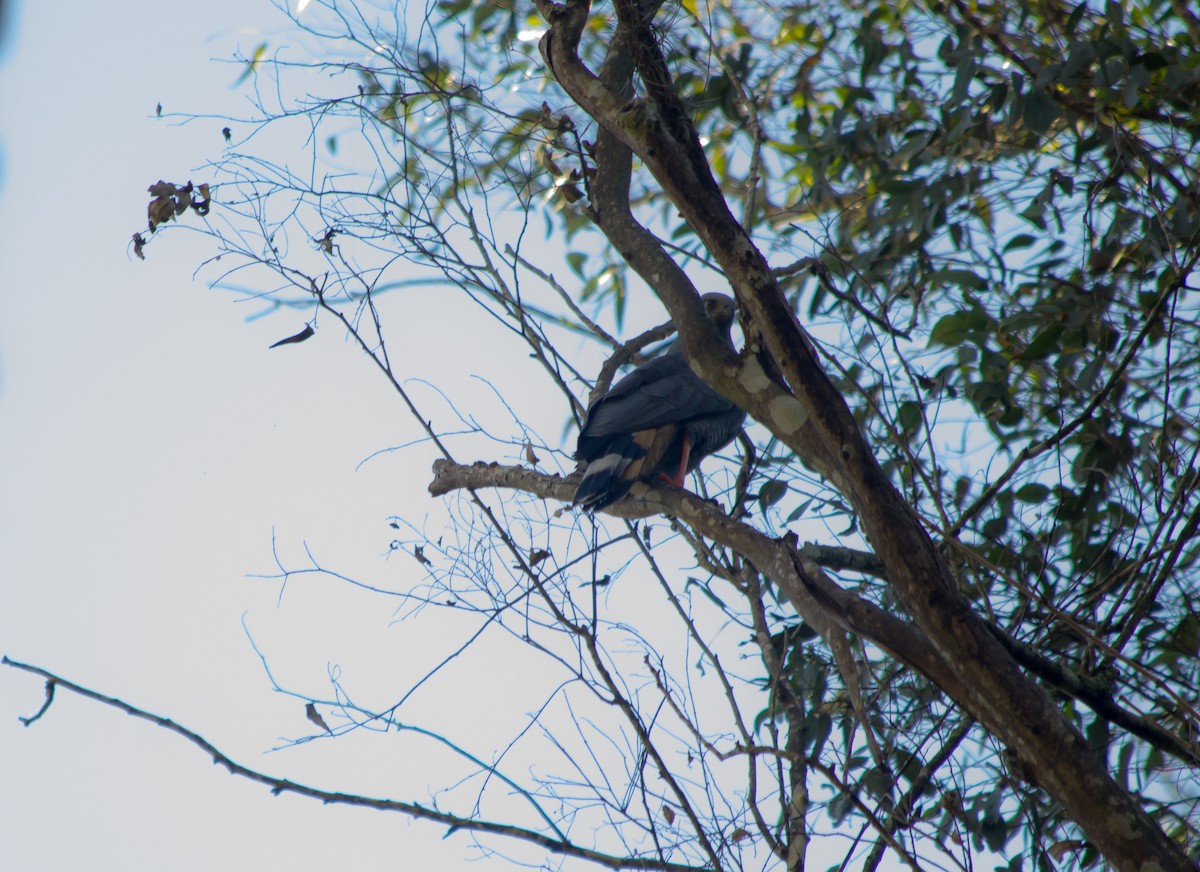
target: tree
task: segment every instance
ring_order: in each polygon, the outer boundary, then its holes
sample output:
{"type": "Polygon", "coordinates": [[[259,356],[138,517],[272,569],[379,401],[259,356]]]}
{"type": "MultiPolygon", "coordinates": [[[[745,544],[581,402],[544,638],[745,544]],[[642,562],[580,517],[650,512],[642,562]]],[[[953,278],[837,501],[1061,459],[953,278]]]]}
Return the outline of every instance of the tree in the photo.
{"type": "MultiPolygon", "coordinates": [[[[484,634],[518,641],[550,668],[543,696],[522,728],[484,753],[404,719],[404,706],[362,707],[341,691],[320,701],[337,732],[372,725],[451,748],[455,807],[337,796],[619,868],[804,867],[822,835],[859,868],[876,869],[888,851],[908,866],[969,865],[983,847],[1010,857],[1009,868],[1187,869],[1200,857],[1197,810],[1198,494],[1196,262],[1200,259],[1199,18],[1184,4],[846,4],[549,3],[445,3],[403,18],[333,1],[296,19],[334,59],[317,63],[259,50],[245,60],[259,112],[230,126],[306,127],[314,158],[305,175],[235,146],[214,164],[209,183],[152,185],[149,232],[134,237],[139,256],[165,223],[187,222],[216,240],[222,270],[253,270],[259,291],[281,309],[315,313],[295,342],[331,321],[356,341],[439,450],[429,491],[446,499],[452,522],[436,535],[398,518],[396,549],[412,552],[428,578],[404,591],[416,622],[446,611],[478,628],[471,645],[446,656],[489,655],[484,634]],[[694,370],[751,415],[735,462],[707,467],[697,495],[649,485],[592,521],[566,510],[577,480],[541,470],[543,462],[563,471],[587,395],[671,331],[667,324],[621,342],[619,330],[659,299],[694,370]],[[386,341],[412,287],[454,287],[497,318],[496,349],[519,343],[541,370],[539,386],[502,391],[516,424],[495,438],[464,411],[465,440],[434,426],[401,374],[416,366],[386,341]],[[741,309],[744,351],[732,354],[705,323],[696,286],[732,289],[741,309]],[[525,424],[557,392],[561,440],[525,424]]],[[[226,759],[237,772],[328,800],[334,794],[262,777],[226,759]]],[[[42,671],[52,686],[88,691],[42,671]]]]}

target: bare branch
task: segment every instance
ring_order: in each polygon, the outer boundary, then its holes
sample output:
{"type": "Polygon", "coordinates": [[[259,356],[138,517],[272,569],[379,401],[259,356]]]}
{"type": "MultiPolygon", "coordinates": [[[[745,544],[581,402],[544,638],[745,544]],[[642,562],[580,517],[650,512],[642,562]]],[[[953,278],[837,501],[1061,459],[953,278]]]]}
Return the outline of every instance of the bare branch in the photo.
{"type": "Polygon", "coordinates": [[[474,833],[502,836],[533,844],[555,854],[582,859],[610,869],[647,869],[665,872],[698,872],[701,867],[665,862],[652,857],[621,857],[607,854],[519,827],[446,813],[415,803],[329,791],[270,776],[234,761],[199,734],[167,718],[149,712],[119,699],[85,688],[37,666],[16,661],[4,656],[0,662],[7,666],[37,675],[75,694],[111,707],[179,735],[198,747],[217,764],[233,775],[264,785],[275,795],[291,793],[329,804],[349,805],[402,814],[414,818],[448,826],[448,834],[460,830],[474,833]]]}

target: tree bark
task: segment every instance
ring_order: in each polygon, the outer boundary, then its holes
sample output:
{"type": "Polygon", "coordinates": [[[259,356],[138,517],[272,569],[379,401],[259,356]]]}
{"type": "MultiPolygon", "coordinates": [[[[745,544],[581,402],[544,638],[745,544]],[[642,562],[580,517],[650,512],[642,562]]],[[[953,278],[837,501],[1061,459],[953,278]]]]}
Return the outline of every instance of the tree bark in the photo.
{"type": "MultiPolygon", "coordinates": [[[[695,290],[672,274],[642,272],[636,257],[629,261],[661,298],[679,329],[682,348],[692,367],[716,389],[740,405],[836,487],[854,507],[865,534],[891,583],[933,651],[924,660],[946,673],[938,683],[959,704],[1009,747],[1026,769],[1036,772],[1039,785],[1058,800],[1115,869],[1142,872],[1194,869],[1180,845],[1170,840],[1133,798],[1110,778],[1103,763],[1043,690],[1023,675],[1014,659],[970,607],[920,519],[887,478],[776,283],[767,262],[730,211],[713,176],[684,105],[673,92],[670,76],[650,25],[648,8],[632,0],[614,3],[630,59],[648,93],[638,100],[614,91],[579,60],[578,49],[590,4],[574,0],[561,4],[535,0],[549,27],[540,47],[549,69],[574,102],[642,161],[723,270],[748,321],[748,348],[739,361],[706,327],[695,290]]],[[[809,597],[821,587],[796,571],[809,597]]],[[[624,256],[629,247],[619,239],[613,241],[624,256]]]]}

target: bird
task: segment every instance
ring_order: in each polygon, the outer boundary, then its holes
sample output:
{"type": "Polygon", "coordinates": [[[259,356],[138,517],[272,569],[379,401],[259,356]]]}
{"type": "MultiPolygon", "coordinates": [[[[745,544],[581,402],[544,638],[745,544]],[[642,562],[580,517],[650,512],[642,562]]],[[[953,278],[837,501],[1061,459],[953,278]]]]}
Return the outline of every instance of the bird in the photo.
{"type": "MultiPolygon", "coordinates": [[[[575,459],[587,464],[572,504],[591,514],[624,498],[635,481],[649,482],[659,480],[682,489],[685,476],[696,468],[703,458],[725,447],[739,433],[746,416],[744,411],[709,387],[692,371],[677,342],[664,354],[635,368],[588,407],[577,441],[575,459]]],[[[707,293],[701,297],[707,315],[732,350],[730,331],[735,315],[735,302],[723,293],[707,293]]]]}

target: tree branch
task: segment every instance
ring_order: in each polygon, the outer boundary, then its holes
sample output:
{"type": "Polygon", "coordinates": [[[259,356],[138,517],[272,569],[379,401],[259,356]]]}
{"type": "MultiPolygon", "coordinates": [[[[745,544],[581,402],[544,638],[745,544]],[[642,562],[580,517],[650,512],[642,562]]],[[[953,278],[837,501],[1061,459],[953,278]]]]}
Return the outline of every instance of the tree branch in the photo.
{"type": "MultiPolygon", "coordinates": [[[[449,814],[415,803],[329,791],[270,776],[237,763],[199,734],[167,718],[149,712],[119,699],[83,687],[37,666],[13,660],[5,656],[0,661],[3,665],[44,677],[46,681],[85,698],[101,703],[179,735],[204,751],[212,760],[232,774],[267,786],[273,794],[291,793],[329,804],[343,804],[402,814],[415,818],[449,826],[448,835],[457,830],[508,837],[536,845],[552,853],[578,858],[612,869],[660,870],[664,872],[700,872],[701,867],[663,861],[652,857],[623,857],[604,853],[520,827],[449,814]]],[[[48,710],[51,701],[49,697],[41,710],[27,721],[31,723],[48,710]]]]}
{"type": "MultiPolygon", "coordinates": [[[[745,524],[731,519],[718,504],[670,487],[636,483],[628,496],[605,510],[616,517],[639,518],[662,514],[679,519],[705,537],[737,552],[780,588],[804,620],[825,639],[842,629],[852,631],[891,653],[897,659],[929,678],[953,698],[965,695],[966,689],[916,625],[898,618],[870,602],[849,593],[826,576],[792,536],[776,540],[745,524]]],[[[474,490],[494,487],[520,490],[544,498],[570,503],[578,478],[544,474],[530,469],[482,463],[465,466],[435,459],[429,492],[437,497],[458,489],[474,490]]]]}
{"type": "Polygon", "coordinates": [[[1043,690],[1030,680],[969,604],[920,519],[884,473],[845,402],[828,377],[764,257],[731,212],[703,157],[703,150],[674,90],[637,5],[617,2],[618,19],[644,38],[631,52],[654,99],[623,101],[584,66],[577,53],[590,5],[577,0],[561,5],[537,1],[550,26],[539,47],[551,71],[573,100],[609,132],[636,153],[724,271],[749,322],[747,355],[739,364],[714,336],[694,330],[696,295],[651,283],[680,327],[683,353],[702,378],[749,412],[839,489],[856,509],[863,529],[891,584],[938,655],[937,663],[954,674],[952,697],[1038,772],[1041,785],[1063,804],[1111,863],[1121,870],[1141,870],[1151,857],[1165,870],[1193,868],[1183,851],[1112,778],[1086,741],[1043,690]],[[783,385],[767,375],[778,369],[783,385]]]}

